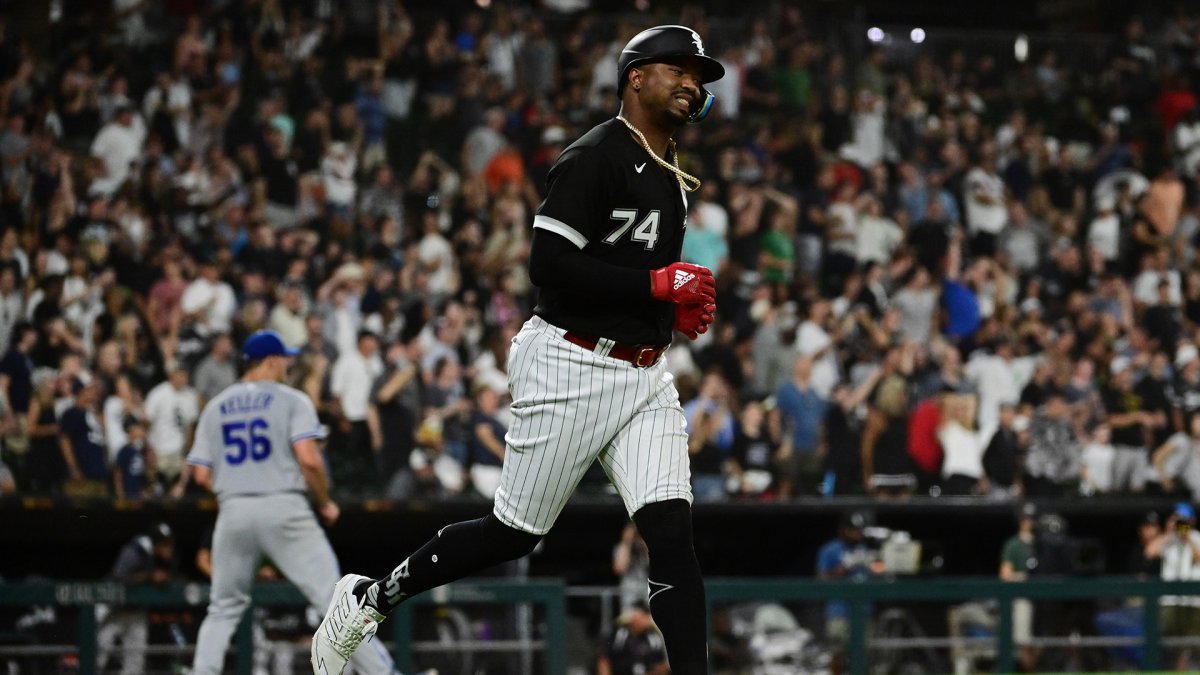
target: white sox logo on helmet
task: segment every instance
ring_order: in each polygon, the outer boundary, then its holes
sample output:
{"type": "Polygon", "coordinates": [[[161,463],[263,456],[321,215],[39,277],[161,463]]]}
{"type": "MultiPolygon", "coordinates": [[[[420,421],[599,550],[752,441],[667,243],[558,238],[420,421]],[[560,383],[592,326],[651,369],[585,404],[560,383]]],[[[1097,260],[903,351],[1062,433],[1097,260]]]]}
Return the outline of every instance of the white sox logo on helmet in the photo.
{"type": "Polygon", "coordinates": [[[697,49],[697,54],[700,56],[706,56],[703,44],[700,37],[697,32],[693,30],[691,33],[693,39],[693,43],[697,49]]]}

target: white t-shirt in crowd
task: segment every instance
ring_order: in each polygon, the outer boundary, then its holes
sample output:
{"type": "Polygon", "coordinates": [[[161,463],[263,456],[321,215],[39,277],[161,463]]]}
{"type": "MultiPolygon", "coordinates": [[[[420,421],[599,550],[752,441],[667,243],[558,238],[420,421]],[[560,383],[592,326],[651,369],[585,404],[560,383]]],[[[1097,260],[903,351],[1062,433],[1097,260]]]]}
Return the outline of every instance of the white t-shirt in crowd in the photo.
{"type": "Polygon", "coordinates": [[[938,429],[938,437],[944,451],[942,470],[943,477],[949,477],[953,475],[961,475],[976,479],[984,477],[984,470],[982,460],[985,448],[978,433],[967,429],[955,420],[949,420],[938,429]]]}
{"type": "Polygon", "coordinates": [[[340,158],[332,155],[324,157],[321,164],[321,174],[327,202],[341,206],[352,206],[355,200],[357,187],[354,179],[357,163],[356,157],[348,154],[340,158]]]}
{"type": "MultiPolygon", "coordinates": [[[[815,393],[829,401],[833,388],[841,381],[835,354],[833,349],[828,349],[821,357],[816,359],[813,365],[810,380],[810,385],[815,393]]],[[[796,340],[796,351],[803,356],[810,356],[820,351],[832,343],[830,335],[822,327],[811,321],[806,320],[800,326],[796,340]]]]}
{"type": "Polygon", "coordinates": [[[1177,270],[1169,270],[1165,272],[1160,272],[1153,270],[1148,270],[1140,273],[1135,279],[1133,291],[1134,300],[1147,305],[1158,305],[1158,284],[1165,279],[1169,285],[1169,295],[1170,303],[1174,306],[1182,305],[1181,276],[1177,270]]]}
{"type": "Polygon", "coordinates": [[[1106,261],[1116,260],[1119,255],[1120,231],[1120,218],[1115,212],[1093,219],[1088,230],[1087,241],[1090,248],[1097,249],[1106,261]]]}
{"type": "Polygon", "coordinates": [[[133,123],[127,127],[115,122],[105,125],[96,136],[90,150],[92,156],[101,160],[106,170],[106,175],[95,179],[89,190],[111,196],[129,177],[131,163],[139,158],[146,136],[145,124],[135,114],[133,123]]]}
{"type": "Polygon", "coordinates": [[[115,461],[119,452],[129,440],[123,427],[125,412],[125,403],[119,396],[111,395],[105,399],[102,409],[104,429],[107,449],[110,462],[115,461]]]}
{"type": "Polygon", "coordinates": [[[303,310],[295,314],[281,303],[277,303],[269,315],[268,324],[269,328],[278,332],[287,346],[296,348],[303,345],[307,337],[307,313],[303,310]]]}
{"type": "MultiPolygon", "coordinates": [[[[1200,580],[1200,564],[1194,560],[1192,546],[1200,546],[1200,533],[1193,529],[1187,533],[1190,544],[1175,533],[1171,533],[1162,551],[1161,579],[1165,581],[1190,581],[1200,580]]],[[[1200,607],[1200,596],[1162,596],[1161,605],[1189,606],[1200,607]]]]}
{"type": "Polygon", "coordinates": [[[978,166],[968,172],[964,184],[964,200],[966,204],[967,227],[971,233],[982,232],[999,235],[1007,221],[1007,212],[1004,201],[1004,184],[1002,178],[994,173],[990,173],[978,166]],[[992,203],[985,203],[977,198],[977,191],[985,194],[992,203]]]}
{"type": "Polygon", "coordinates": [[[232,319],[237,307],[236,295],[230,285],[222,281],[212,283],[199,276],[189,284],[181,298],[181,309],[186,314],[197,312],[212,300],[214,302],[201,317],[200,324],[207,333],[226,333],[230,331],[232,319]]]}
{"type": "Polygon", "coordinates": [[[1110,492],[1113,487],[1113,475],[1116,450],[1112,444],[1104,444],[1091,442],[1085,445],[1082,452],[1082,463],[1092,484],[1094,484],[1096,491],[1101,493],[1110,492]]]}
{"type": "Polygon", "coordinates": [[[367,417],[371,387],[384,369],[381,359],[376,355],[369,359],[365,358],[356,348],[340,355],[334,365],[330,382],[331,393],[340,399],[343,415],[352,422],[364,421],[367,417]]]}
{"type": "Polygon", "coordinates": [[[182,456],[185,452],[185,446],[189,429],[199,417],[199,401],[197,393],[189,386],[177,391],[167,380],[152,388],[146,398],[144,406],[149,423],[148,441],[158,455],[171,455],[182,456]]]}
{"type": "Polygon", "coordinates": [[[978,417],[980,428],[992,427],[998,424],[1001,403],[1018,403],[1022,390],[1031,378],[1038,361],[1037,357],[1027,357],[1017,358],[1007,361],[1000,357],[978,351],[966,364],[964,373],[969,382],[976,386],[979,398],[978,417]]]}
{"type": "Polygon", "coordinates": [[[455,259],[452,247],[446,239],[438,234],[426,234],[419,243],[417,253],[422,265],[430,265],[437,264],[435,271],[430,276],[428,282],[428,289],[434,293],[448,293],[453,291],[454,269],[455,259]]]}
{"type": "Polygon", "coordinates": [[[900,227],[892,220],[863,214],[858,218],[856,230],[856,258],[859,263],[863,263],[871,261],[884,265],[891,261],[894,250],[903,241],[904,235],[900,227]]]}

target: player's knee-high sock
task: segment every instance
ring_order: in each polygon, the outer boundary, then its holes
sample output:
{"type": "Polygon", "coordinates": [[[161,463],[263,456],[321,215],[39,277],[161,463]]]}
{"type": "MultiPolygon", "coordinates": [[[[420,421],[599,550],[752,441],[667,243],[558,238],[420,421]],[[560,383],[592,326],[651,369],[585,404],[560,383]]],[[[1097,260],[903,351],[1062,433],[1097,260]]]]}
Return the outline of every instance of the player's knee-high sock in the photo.
{"type": "Polygon", "coordinates": [[[647,505],[634,514],[634,520],[647,546],[649,557],[649,602],[652,615],[663,635],[671,671],[676,675],[693,675],[707,673],[707,636],[705,594],[701,573],[693,545],[690,505],[681,498],[647,505]]]}
{"type": "Polygon", "coordinates": [[[540,536],[517,530],[504,524],[490,514],[484,518],[449,525],[392,571],[388,576],[368,584],[364,582],[355,593],[365,593],[369,605],[386,614],[402,601],[414,595],[461,578],[467,575],[529,554],[540,540],[540,536]]]}

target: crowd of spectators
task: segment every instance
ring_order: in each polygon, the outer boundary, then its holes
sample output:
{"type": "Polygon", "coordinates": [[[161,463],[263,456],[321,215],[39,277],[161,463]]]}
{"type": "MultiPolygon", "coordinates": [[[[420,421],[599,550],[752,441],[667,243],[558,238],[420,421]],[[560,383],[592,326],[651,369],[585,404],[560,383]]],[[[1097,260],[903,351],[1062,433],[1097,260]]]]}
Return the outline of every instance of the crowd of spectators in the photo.
{"type": "Polygon", "coordinates": [[[671,19],[695,27],[726,69],[714,115],[678,134],[684,168],[704,181],[691,199],[684,258],[713,268],[719,287],[717,324],[695,343],[679,338],[667,355],[687,414],[697,499],[779,499],[819,494],[1031,496],[1150,492],[1200,495],[1200,267],[1195,260],[1200,238],[1200,21],[1188,15],[1127,22],[1100,61],[1079,68],[1073,54],[1034,47],[1025,62],[959,47],[900,53],[883,43],[849,40],[785,2],[750,18],[570,13],[576,2],[500,3],[464,12],[367,0],[156,2],[75,3],[39,30],[0,29],[0,395],[0,491],[136,498],[190,493],[183,457],[202,404],[238,376],[237,344],[255,329],[272,328],[302,352],[289,378],[312,398],[329,430],[327,453],[337,494],[405,498],[494,493],[508,418],[505,368],[509,342],[537,301],[524,266],[532,221],[552,161],[577,135],[616,113],[616,55],[636,30],[671,19]]]}

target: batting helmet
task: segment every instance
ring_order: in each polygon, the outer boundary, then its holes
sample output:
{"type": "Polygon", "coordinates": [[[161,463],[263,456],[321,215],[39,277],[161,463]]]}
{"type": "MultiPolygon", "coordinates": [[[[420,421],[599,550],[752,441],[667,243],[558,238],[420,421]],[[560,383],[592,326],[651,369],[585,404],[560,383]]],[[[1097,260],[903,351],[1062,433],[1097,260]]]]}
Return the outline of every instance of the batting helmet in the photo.
{"type": "MultiPolygon", "coordinates": [[[[697,59],[700,64],[701,85],[722,78],[725,73],[724,67],[715,59],[707,55],[699,34],[690,28],[677,25],[662,25],[645,30],[633,37],[623,49],[618,60],[619,79],[618,84],[618,95],[623,92],[629,70],[641,64],[658,62],[670,57],[688,56],[697,59]]],[[[688,119],[689,122],[696,123],[704,119],[712,108],[715,97],[702,85],[700,91],[702,100],[694,108],[688,119]]]]}

